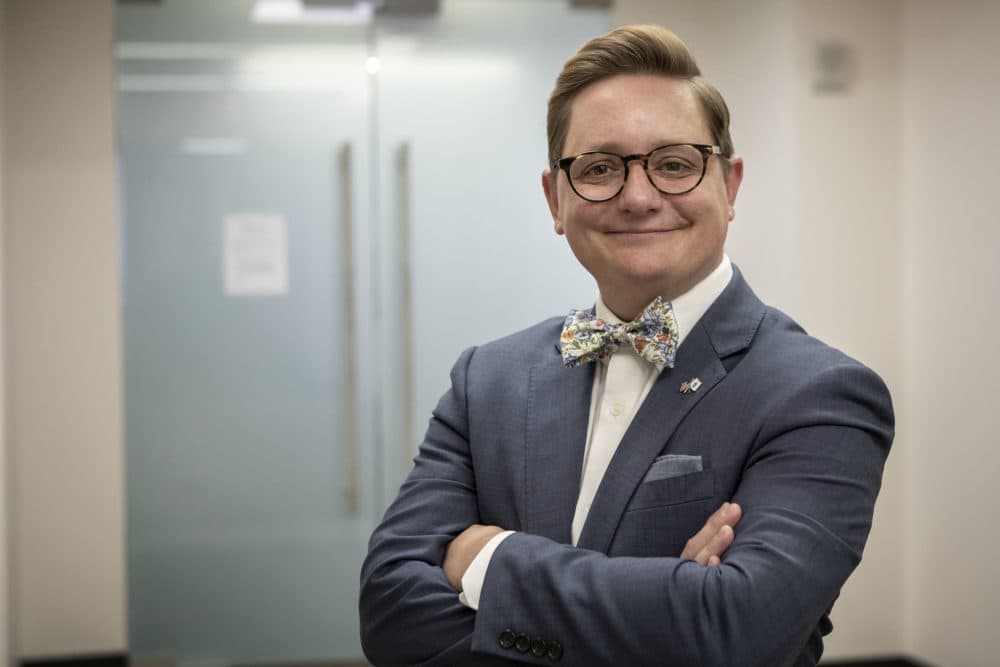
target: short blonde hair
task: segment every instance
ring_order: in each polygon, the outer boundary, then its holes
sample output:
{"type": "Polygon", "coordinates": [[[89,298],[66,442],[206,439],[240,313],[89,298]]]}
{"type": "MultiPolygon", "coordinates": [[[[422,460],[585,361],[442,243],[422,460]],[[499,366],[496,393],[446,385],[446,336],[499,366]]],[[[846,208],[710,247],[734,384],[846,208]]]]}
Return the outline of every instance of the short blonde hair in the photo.
{"type": "MultiPolygon", "coordinates": [[[[567,138],[573,101],[582,89],[593,83],[619,74],[651,74],[677,78],[688,82],[704,114],[714,141],[720,146],[723,156],[731,158],[734,150],[729,128],[730,117],[727,105],[717,89],[701,77],[701,72],[686,45],[672,32],[662,27],[653,25],[635,25],[617,28],[584,44],[578,52],[565,63],[549,99],[547,122],[549,164],[553,165],[559,159],[567,138]]],[[[728,168],[728,160],[723,160],[724,168],[728,168]]]]}

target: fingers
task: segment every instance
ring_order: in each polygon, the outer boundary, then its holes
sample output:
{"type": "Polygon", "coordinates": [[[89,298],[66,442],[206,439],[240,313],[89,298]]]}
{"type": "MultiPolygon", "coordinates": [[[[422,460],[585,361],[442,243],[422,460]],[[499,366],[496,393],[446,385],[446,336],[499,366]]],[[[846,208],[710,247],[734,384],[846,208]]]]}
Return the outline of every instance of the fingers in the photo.
{"type": "Polygon", "coordinates": [[[723,503],[716,512],[711,515],[701,530],[689,540],[681,554],[681,558],[695,560],[704,565],[719,564],[721,556],[730,545],[734,537],[733,528],[740,520],[742,513],[741,507],[735,503],[723,503]]]}
{"type": "Polygon", "coordinates": [[[694,560],[704,565],[717,565],[721,564],[721,556],[728,548],[732,544],[734,537],[734,532],[731,526],[727,525],[723,525],[718,532],[713,536],[702,550],[695,556],[694,560]]]}
{"type": "Polygon", "coordinates": [[[681,558],[694,559],[699,552],[706,546],[711,538],[716,535],[724,525],[735,526],[741,516],[741,510],[738,504],[726,502],[722,504],[709,518],[701,530],[689,540],[681,554],[681,558]]]}
{"type": "Polygon", "coordinates": [[[721,509],[723,515],[722,519],[723,523],[731,528],[735,528],[736,525],[742,517],[742,509],[740,505],[736,503],[724,503],[721,509]]]}

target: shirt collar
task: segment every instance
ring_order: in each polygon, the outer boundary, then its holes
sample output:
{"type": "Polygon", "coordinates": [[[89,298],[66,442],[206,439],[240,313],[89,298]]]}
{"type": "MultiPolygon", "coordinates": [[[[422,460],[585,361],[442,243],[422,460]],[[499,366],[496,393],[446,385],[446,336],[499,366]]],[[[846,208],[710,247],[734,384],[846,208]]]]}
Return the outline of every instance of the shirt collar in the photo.
{"type": "MultiPolygon", "coordinates": [[[[678,345],[680,345],[696,324],[729,283],[733,274],[732,265],[728,255],[724,254],[721,263],[706,277],[687,292],[678,297],[671,302],[679,333],[678,345]]],[[[598,289],[596,295],[596,316],[609,322],[623,323],[604,303],[598,289]]]]}

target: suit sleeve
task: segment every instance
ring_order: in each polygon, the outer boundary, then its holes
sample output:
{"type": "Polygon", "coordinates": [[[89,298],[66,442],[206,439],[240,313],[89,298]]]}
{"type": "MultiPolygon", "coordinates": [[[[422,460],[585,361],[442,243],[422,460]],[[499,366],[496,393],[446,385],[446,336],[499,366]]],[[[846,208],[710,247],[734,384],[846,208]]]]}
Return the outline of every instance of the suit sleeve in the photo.
{"type": "MultiPolygon", "coordinates": [[[[562,664],[691,667],[727,666],[770,667],[794,664],[861,557],[892,436],[893,415],[888,392],[876,374],[857,364],[846,362],[803,381],[764,419],[734,498],[745,510],[733,543],[719,567],[711,568],[676,558],[610,557],[520,532],[507,538],[494,554],[486,576],[476,620],[472,651],[495,655],[511,655],[496,640],[506,628],[562,643],[562,664]]],[[[547,664],[527,654],[522,661],[547,664]]]]}
{"type": "MultiPolygon", "coordinates": [[[[374,665],[468,665],[476,612],[460,603],[458,595],[448,582],[441,567],[448,543],[468,526],[480,522],[474,476],[469,448],[465,386],[466,371],[474,349],[465,351],[452,369],[452,386],[437,405],[413,468],[370,540],[368,553],[362,568],[359,606],[362,646],[367,657],[374,665]]],[[[475,661],[485,667],[515,664],[501,657],[482,656],[475,661]]]]}
{"type": "Polygon", "coordinates": [[[472,665],[555,664],[549,659],[503,647],[500,637],[508,631],[562,646],[561,665],[708,666],[772,667],[794,663],[861,556],[892,435],[892,410],[887,390],[874,373],[857,364],[846,362],[802,381],[761,421],[735,497],[745,512],[721,567],[711,568],[676,558],[611,557],[522,532],[507,537],[495,552],[486,575],[478,613],[463,606],[440,568],[448,542],[469,525],[480,522],[468,437],[466,375],[473,351],[464,353],[452,371],[452,388],[439,402],[413,470],[371,540],[363,570],[360,605],[362,641],[367,657],[376,665],[472,665]]]}

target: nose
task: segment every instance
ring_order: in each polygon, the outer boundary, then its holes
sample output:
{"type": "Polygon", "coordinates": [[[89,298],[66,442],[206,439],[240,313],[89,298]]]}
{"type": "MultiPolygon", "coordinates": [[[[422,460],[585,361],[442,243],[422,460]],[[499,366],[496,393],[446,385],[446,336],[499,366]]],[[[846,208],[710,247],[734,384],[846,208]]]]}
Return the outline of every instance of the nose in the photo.
{"type": "Polygon", "coordinates": [[[626,176],[622,191],[619,197],[619,205],[623,210],[631,212],[645,212],[658,210],[662,204],[662,197],[660,192],[654,187],[645,170],[643,160],[635,159],[626,164],[626,176]]]}

